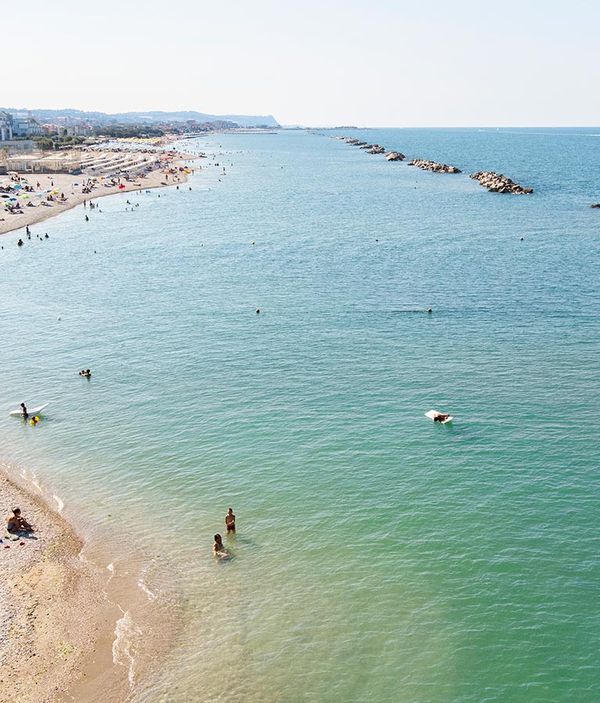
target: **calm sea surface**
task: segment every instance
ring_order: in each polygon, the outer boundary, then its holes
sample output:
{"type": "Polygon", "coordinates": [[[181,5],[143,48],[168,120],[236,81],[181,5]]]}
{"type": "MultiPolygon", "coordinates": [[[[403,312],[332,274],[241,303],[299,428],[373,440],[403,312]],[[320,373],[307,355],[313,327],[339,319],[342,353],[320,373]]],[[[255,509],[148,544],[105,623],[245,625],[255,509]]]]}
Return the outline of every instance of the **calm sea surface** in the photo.
{"type": "MultiPolygon", "coordinates": [[[[64,513],[89,540],[97,562],[136,579],[147,608],[160,607],[185,623],[169,654],[153,665],[157,676],[134,685],[131,701],[270,703],[322,702],[435,703],[597,703],[600,689],[600,450],[598,422],[600,352],[600,211],[588,207],[600,199],[600,134],[600,130],[376,130],[350,133],[408,154],[452,163],[467,172],[495,169],[536,190],[532,197],[490,194],[465,175],[432,174],[373,156],[330,138],[332,134],[214,135],[186,145],[213,155],[184,187],[102,199],[86,224],[82,207],[32,228],[33,239],[17,249],[18,231],[0,239],[0,402],[0,457],[64,502],[64,513]],[[216,564],[209,550],[230,504],[238,516],[238,535],[228,542],[234,559],[216,564]],[[34,429],[7,415],[20,402],[51,402],[46,420],[34,429]],[[436,426],[422,415],[431,408],[451,411],[454,425],[436,426]],[[76,375],[85,366],[94,372],[90,383],[76,375]]],[[[128,620],[129,655],[122,661],[135,675],[145,636],[143,607],[128,620]]]]}

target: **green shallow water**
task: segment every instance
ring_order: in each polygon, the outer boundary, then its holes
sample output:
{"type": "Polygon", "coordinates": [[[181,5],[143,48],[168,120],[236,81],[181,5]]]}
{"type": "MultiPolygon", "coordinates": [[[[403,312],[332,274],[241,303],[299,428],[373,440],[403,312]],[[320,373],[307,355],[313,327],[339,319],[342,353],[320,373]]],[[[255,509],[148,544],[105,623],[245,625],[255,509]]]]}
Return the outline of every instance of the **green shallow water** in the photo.
{"type": "MultiPolygon", "coordinates": [[[[184,627],[169,655],[153,666],[156,675],[133,688],[132,701],[366,701],[421,703],[595,701],[599,685],[598,440],[594,416],[598,384],[598,213],[589,207],[600,172],[600,139],[593,130],[546,131],[381,130],[363,133],[370,142],[459,165],[466,170],[496,169],[537,190],[532,198],[489,195],[468,177],[422,173],[314,134],[223,135],[193,144],[219,156],[190,181],[192,188],[104,198],[85,224],[81,208],[31,229],[51,236],[16,249],[17,232],[1,239],[0,317],[4,334],[0,382],[5,409],[22,402],[51,401],[48,418],[35,430],[7,417],[0,419],[1,456],[18,471],[25,469],[65,503],[65,512],[119,573],[129,574],[150,591],[147,602],[183,615],[184,627]],[[234,505],[240,527],[228,563],[214,564],[209,549],[229,505],[234,505]],[[451,410],[454,424],[440,428],[422,416],[430,408],[451,410]],[[126,514],[129,529],[115,533],[115,513],[126,514]],[[76,376],[82,366],[95,372],[90,383],[76,376]],[[140,207],[125,213],[127,197],[140,207]]],[[[145,617],[138,611],[133,651],[143,651],[145,617]]]]}

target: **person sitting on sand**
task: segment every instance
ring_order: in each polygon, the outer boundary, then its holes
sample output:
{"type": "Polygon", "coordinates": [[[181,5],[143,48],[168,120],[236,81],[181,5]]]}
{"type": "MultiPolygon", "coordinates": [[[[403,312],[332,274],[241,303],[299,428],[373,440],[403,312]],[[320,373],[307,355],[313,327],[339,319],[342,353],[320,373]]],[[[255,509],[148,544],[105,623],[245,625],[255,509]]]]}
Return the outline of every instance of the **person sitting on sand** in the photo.
{"type": "Polygon", "coordinates": [[[235,513],[234,515],[233,510],[230,506],[227,513],[225,517],[225,521],[227,533],[231,532],[235,533],[236,529],[235,520],[235,513]]]}
{"type": "Polygon", "coordinates": [[[221,558],[225,558],[229,556],[229,555],[223,544],[221,535],[217,533],[214,536],[214,542],[212,550],[213,550],[213,555],[221,558]]]}
{"type": "Polygon", "coordinates": [[[32,533],[35,529],[22,517],[20,508],[17,507],[12,510],[13,514],[8,518],[7,525],[7,531],[11,534],[17,534],[20,532],[32,533]]]}

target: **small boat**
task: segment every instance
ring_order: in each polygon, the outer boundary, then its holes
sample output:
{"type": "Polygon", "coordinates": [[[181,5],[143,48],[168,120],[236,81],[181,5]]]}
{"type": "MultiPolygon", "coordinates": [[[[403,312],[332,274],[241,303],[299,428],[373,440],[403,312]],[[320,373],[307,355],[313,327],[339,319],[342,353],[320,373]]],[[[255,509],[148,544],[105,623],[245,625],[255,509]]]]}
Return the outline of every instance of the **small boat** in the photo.
{"type": "MultiPolygon", "coordinates": [[[[435,422],[437,417],[441,414],[440,412],[433,409],[425,413],[425,416],[435,422]]],[[[439,421],[439,424],[445,424],[449,423],[453,420],[453,416],[448,416],[446,419],[439,421]]]]}
{"type": "MultiPolygon", "coordinates": [[[[27,412],[29,416],[41,415],[46,407],[50,404],[47,403],[40,406],[32,407],[27,407],[27,412]]],[[[12,410],[9,413],[10,416],[22,416],[22,411],[20,407],[18,409],[12,410]]]]}

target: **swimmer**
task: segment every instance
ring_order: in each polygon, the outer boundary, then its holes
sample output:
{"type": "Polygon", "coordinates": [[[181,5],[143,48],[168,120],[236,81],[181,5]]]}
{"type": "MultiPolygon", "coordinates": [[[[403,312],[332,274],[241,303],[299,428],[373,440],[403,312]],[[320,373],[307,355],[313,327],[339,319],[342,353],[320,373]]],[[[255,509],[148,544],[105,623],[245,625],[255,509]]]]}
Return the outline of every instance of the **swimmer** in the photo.
{"type": "Polygon", "coordinates": [[[427,311],[428,314],[431,314],[432,312],[432,308],[428,308],[427,311]]]}
{"type": "Polygon", "coordinates": [[[229,507],[227,513],[225,517],[225,522],[227,533],[233,532],[234,534],[236,531],[236,527],[235,523],[236,517],[233,511],[232,507],[229,507]]]}
{"type": "Polygon", "coordinates": [[[39,422],[39,418],[38,416],[34,416],[29,420],[29,424],[32,426],[34,426],[38,424],[39,422]]]}
{"type": "Polygon", "coordinates": [[[23,246],[24,243],[22,239],[19,239],[17,243],[17,244],[19,247],[23,246]]]}
{"type": "Polygon", "coordinates": [[[260,314],[260,312],[261,312],[259,308],[256,309],[256,314],[260,314]]]}
{"type": "Polygon", "coordinates": [[[229,554],[225,548],[223,544],[221,535],[217,533],[214,536],[214,541],[212,549],[213,555],[218,557],[222,559],[229,557],[229,554]]]}

